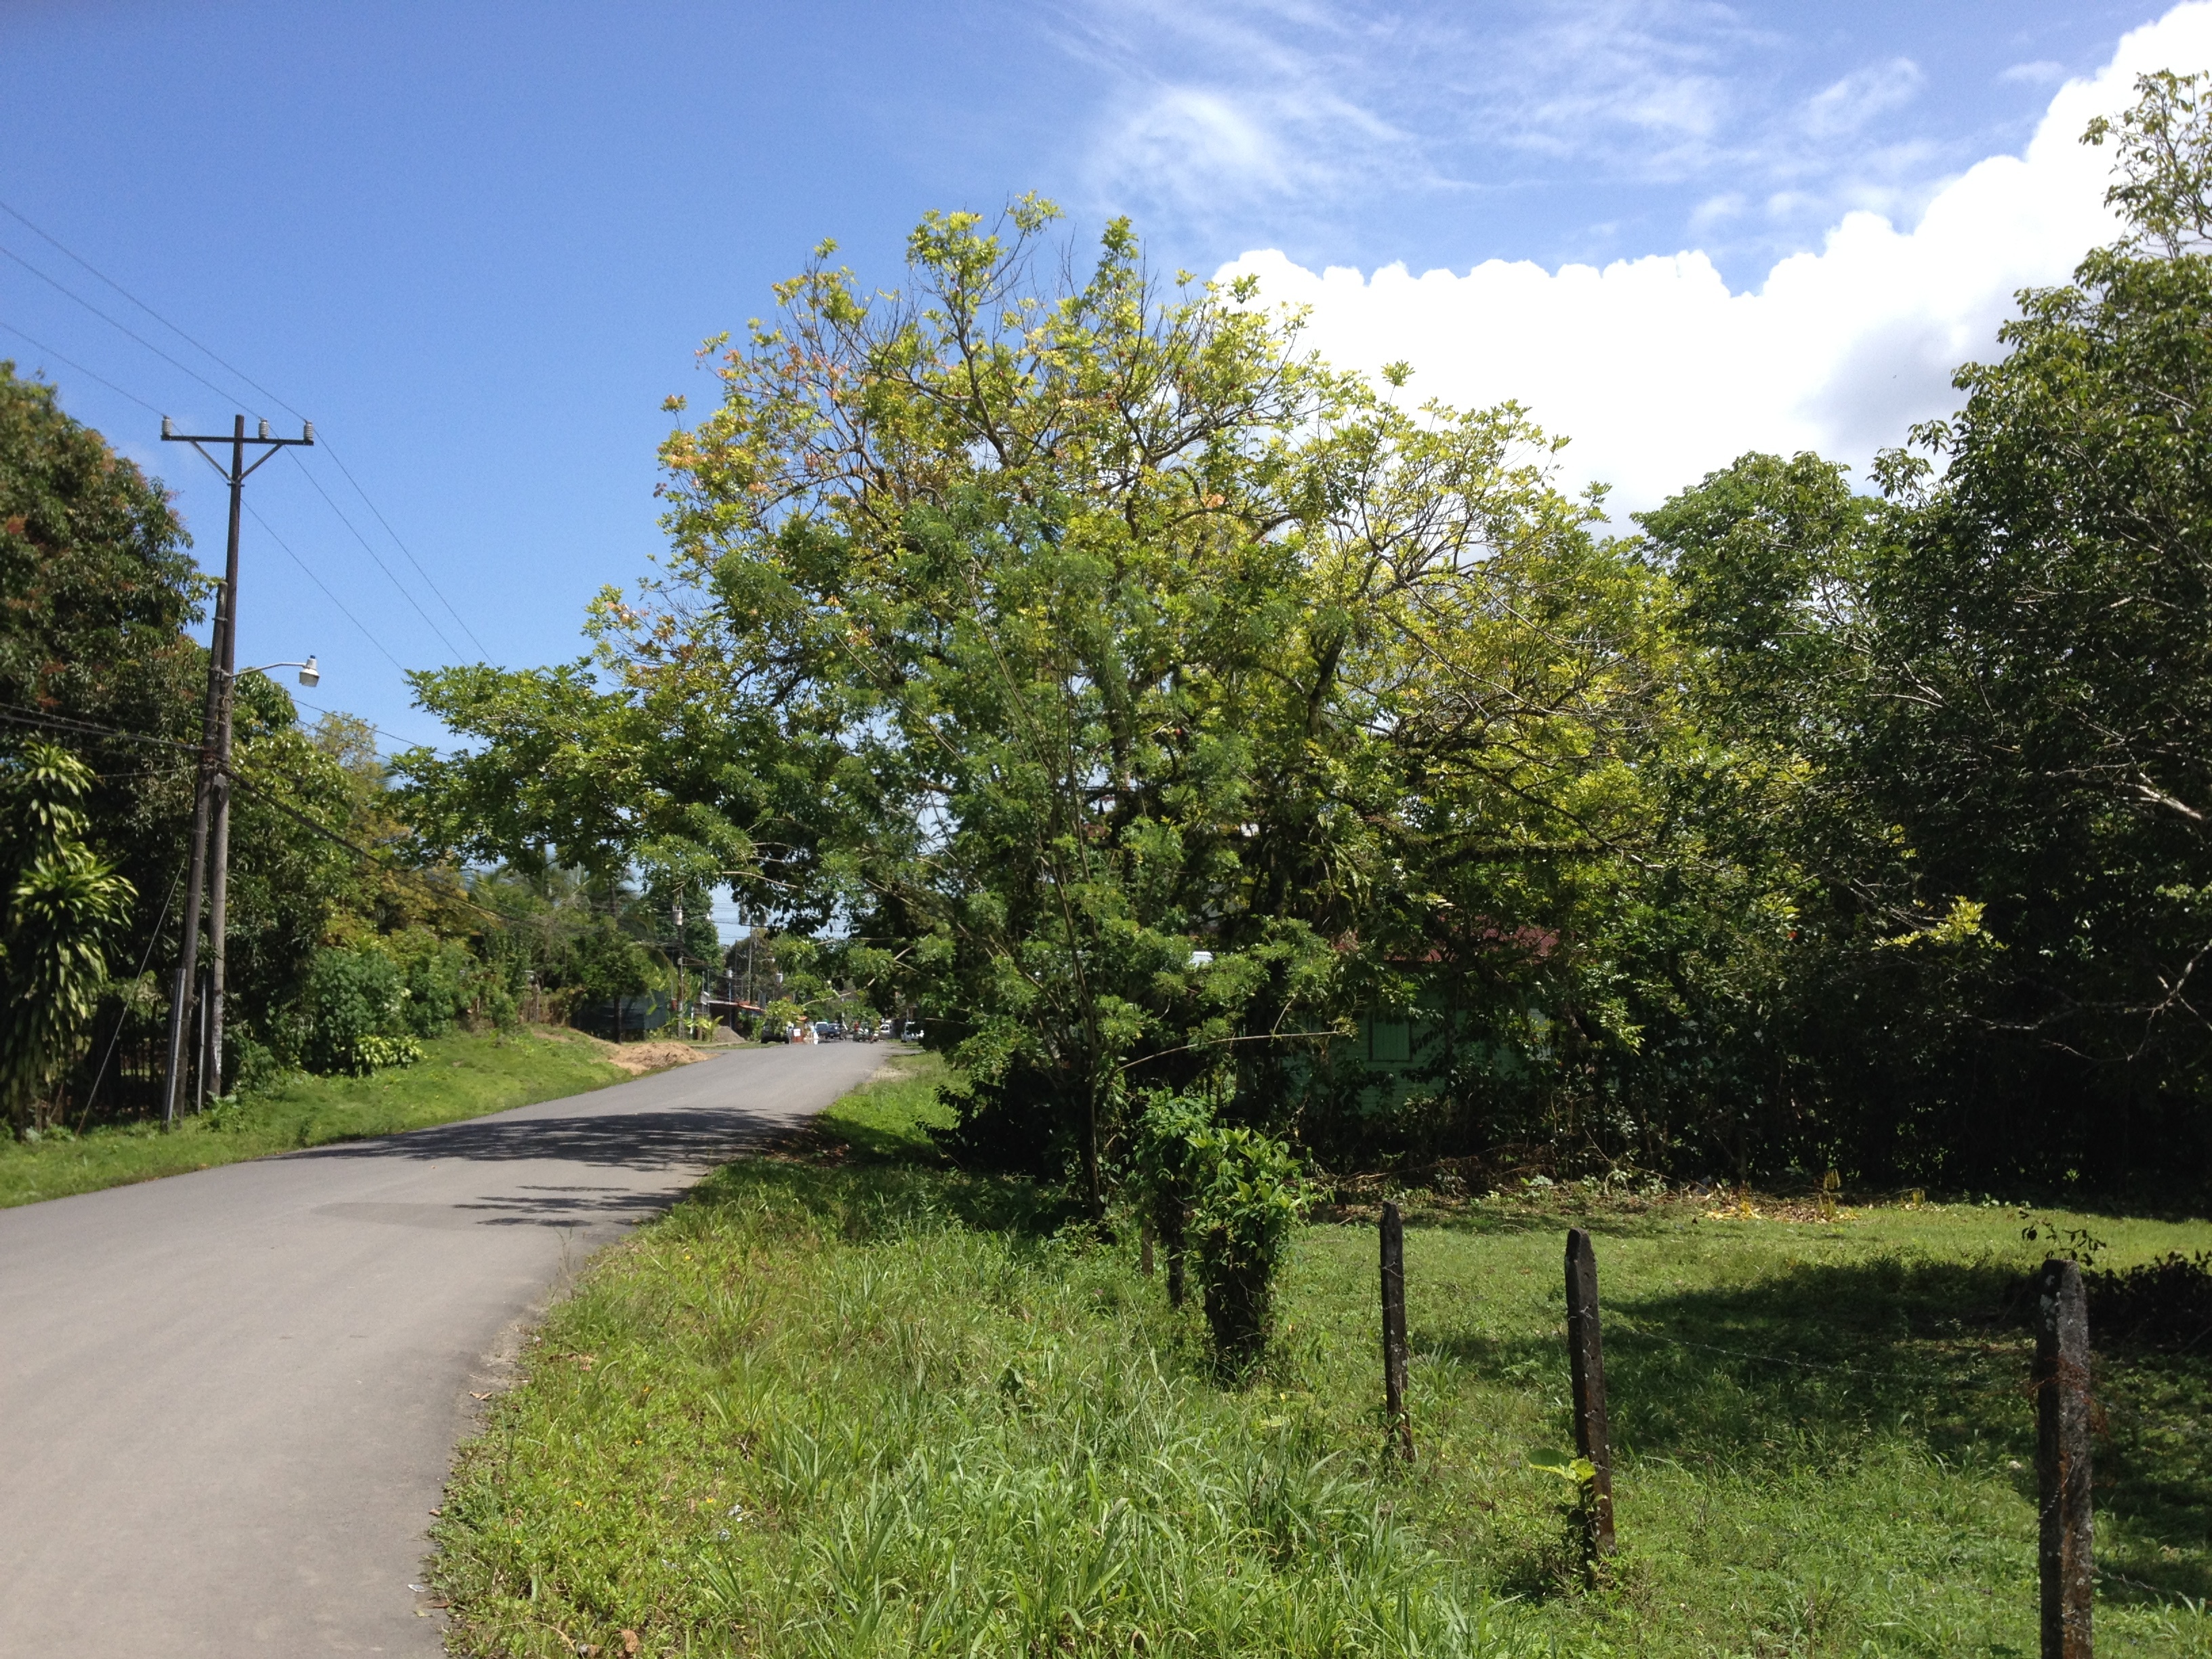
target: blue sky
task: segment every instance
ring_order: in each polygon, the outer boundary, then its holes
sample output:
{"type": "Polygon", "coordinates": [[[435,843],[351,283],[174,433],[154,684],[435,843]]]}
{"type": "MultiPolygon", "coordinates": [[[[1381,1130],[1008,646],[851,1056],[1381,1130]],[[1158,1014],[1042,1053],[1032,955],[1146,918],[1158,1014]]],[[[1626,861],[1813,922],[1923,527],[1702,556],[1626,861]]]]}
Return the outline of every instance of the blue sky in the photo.
{"type": "MultiPolygon", "coordinates": [[[[1141,3],[738,6],[100,4],[11,0],[0,8],[0,199],[293,407],[307,411],[375,504],[368,507],[325,454],[272,463],[251,484],[240,653],[247,662],[319,653],[325,675],[315,703],[365,713],[397,743],[440,735],[410,705],[399,670],[481,656],[517,665],[575,654],[580,607],[600,584],[633,579],[659,543],[652,490],[664,395],[708,390],[691,362],[696,342],[767,307],[767,285],[830,235],[866,277],[894,282],[902,234],[922,210],[1045,191],[1083,228],[1129,211],[1163,264],[1207,270],[1265,249],[1286,292],[1334,265],[1367,273],[1528,260],[1540,274],[1698,250],[1705,264],[1647,269],[1723,299],[1769,285],[1791,254],[1830,257],[1854,212],[1908,229],[1978,161],[2022,152],[2068,78],[2094,76],[2159,8],[2087,0],[1907,5],[1141,3]]],[[[199,462],[156,443],[156,410],[196,427],[282,408],[198,354],[14,218],[0,218],[1,353],[62,383],[64,404],[174,484],[205,562],[221,558],[221,493],[199,462]],[[91,314],[22,260],[222,388],[216,391],[91,314]]],[[[1621,353],[1547,349],[1556,373],[1488,349],[1509,285],[1431,286],[1431,310],[1407,309],[1376,280],[1323,315],[1321,337],[1353,359],[1424,318],[1404,356],[1436,341],[1443,388],[1582,409],[1621,353]]],[[[1986,300],[1906,326],[1886,312],[1831,351],[1791,410],[1883,377],[1888,341],[1932,362],[1989,325],[1986,300]]],[[[1637,469],[1630,435],[1598,434],[1589,475],[1635,474],[1645,495],[1686,481],[1733,429],[1637,469]]],[[[1808,430],[1848,447],[1929,394],[1920,380],[1808,430]]],[[[1743,407],[1725,380],[1685,393],[1680,364],[1638,371],[1681,407],[1743,407]]],[[[1649,324],[1582,323],[1571,283],[1540,317],[1565,341],[1649,324]]],[[[2077,254],[2055,231],[2031,271],[2077,254]]]]}

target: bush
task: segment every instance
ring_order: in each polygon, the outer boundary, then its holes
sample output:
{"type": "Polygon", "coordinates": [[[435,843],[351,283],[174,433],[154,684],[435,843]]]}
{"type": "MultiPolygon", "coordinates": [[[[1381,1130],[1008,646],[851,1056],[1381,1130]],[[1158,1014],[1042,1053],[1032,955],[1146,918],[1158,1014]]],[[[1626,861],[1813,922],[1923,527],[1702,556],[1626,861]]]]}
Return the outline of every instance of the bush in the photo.
{"type": "Polygon", "coordinates": [[[2083,1274],[2093,1342],[2131,1342],[2159,1346],[2192,1347],[2212,1334],[2212,1252],[2201,1252],[2191,1258],[2173,1252],[2126,1270],[2089,1270],[2083,1274]]]}
{"type": "Polygon", "coordinates": [[[420,1042],[411,1036],[388,1036],[372,1035],[360,1039],[356,1051],[363,1071],[410,1066],[421,1061],[426,1054],[420,1042]]]}
{"type": "Polygon", "coordinates": [[[368,1039],[403,1036],[408,994],[397,965],[379,949],[319,949],[311,962],[298,1009],[300,1061],[307,1071],[325,1074],[364,1075],[375,1066],[363,1048],[368,1039]]]}
{"type": "Polygon", "coordinates": [[[1253,1129],[1219,1126],[1205,1100],[1188,1095],[1153,1095],[1139,1120],[1134,1148],[1135,1175],[1151,1218],[1166,1249],[1170,1300],[1181,1302],[1186,1241],[1194,1237],[1205,1310],[1218,1358],[1231,1369],[1248,1365],[1262,1353],[1272,1330],[1274,1282],[1293,1230],[1311,1194],[1296,1157],[1286,1145],[1253,1129]]]}
{"type": "Polygon", "coordinates": [[[1206,1315],[1217,1352],[1224,1362],[1235,1367],[1249,1364],[1261,1353],[1272,1331],[1274,1282],[1288,1243],[1310,1194],[1296,1156],[1285,1144],[1251,1129],[1209,1127],[1191,1142],[1201,1175],[1192,1211],[1206,1315]]]}
{"type": "Polygon", "coordinates": [[[388,955],[395,963],[406,994],[402,1018],[407,1034],[431,1038],[447,1034],[474,1008],[479,980],[486,977],[485,968],[464,944],[439,938],[419,927],[384,936],[370,946],[388,955]]]}

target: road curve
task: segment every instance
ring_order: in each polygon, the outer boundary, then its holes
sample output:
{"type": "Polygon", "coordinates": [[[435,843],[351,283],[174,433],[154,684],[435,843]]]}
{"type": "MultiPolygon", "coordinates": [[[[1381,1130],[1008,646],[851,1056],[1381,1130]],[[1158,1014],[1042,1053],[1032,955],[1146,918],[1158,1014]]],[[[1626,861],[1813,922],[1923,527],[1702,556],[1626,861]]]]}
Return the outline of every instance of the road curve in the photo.
{"type": "Polygon", "coordinates": [[[453,1453],[522,1328],[591,1250],[665,1206],[715,1163],[817,1110],[875,1069],[884,1049],[837,1044],[741,1051],[595,1092],[436,1128],[345,1144],[0,1212],[0,1654],[115,1659],[192,1656],[437,1655],[442,1622],[418,1591],[427,1526],[453,1453]]]}

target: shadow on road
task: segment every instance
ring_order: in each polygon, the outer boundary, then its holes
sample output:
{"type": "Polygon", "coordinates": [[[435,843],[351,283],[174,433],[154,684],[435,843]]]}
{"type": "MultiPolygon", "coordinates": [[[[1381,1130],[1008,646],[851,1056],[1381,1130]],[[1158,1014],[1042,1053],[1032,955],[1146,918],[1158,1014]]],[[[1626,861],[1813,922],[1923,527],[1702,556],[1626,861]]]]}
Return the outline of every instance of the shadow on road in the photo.
{"type": "Polygon", "coordinates": [[[564,1160],[592,1166],[660,1171],[714,1164],[788,1133],[792,1126],[738,1108],[511,1120],[475,1120],[374,1139],[335,1143],[288,1155],[291,1158],[312,1160],[405,1159],[418,1162],[564,1160]]]}

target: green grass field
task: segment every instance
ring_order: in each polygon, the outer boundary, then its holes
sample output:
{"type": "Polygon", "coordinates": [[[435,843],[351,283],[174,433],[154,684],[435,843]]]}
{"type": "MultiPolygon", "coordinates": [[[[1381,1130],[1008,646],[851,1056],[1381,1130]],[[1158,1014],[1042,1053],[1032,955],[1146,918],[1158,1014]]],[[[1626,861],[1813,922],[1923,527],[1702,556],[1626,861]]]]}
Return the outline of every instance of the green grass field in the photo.
{"type": "Polygon", "coordinates": [[[629,1073],[600,1058],[598,1048],[584,1036],[548,1028],[509,1034],[457,1034],[426,1042],[422,1062],[359,1078],[297,1076],[227,1112],[186,1117],[169,1133],[151,1123],[94,1130],[82,1136],[50,1136],[33,1144],[0,1139],[0,1207],[142,1181],[326,1142],[432,1126],[593,1089],[625,1079],[629,1073]]]}
{"type": "MultiPolygon", "coordinates": [[[[1954,1206],[1860,1210],[1834,1222],[1717,1219],[1688,1200],[1577,1205],[1569,1194],[1416,1208],[1407,1237],[1417,1462],[1407,1470],[1382,1455],[1373,1224],[1354,1213],[1299,1236],[1278,1350],[1260,1374],[1231,1388],[1212,1377],[1194,1313],[1171,1313],[1126,1243],[1106,1243],[1022,1183],[969,1177],[926,1163],[927,1079],[866,1089],[824,1123],[846,1147],[731,1165],[667,1217],[603,1257],[532,1346],[524,1378],[460,1459],[436,1534],[456,1651],[469,1654],[2033,1656],[2037,1650],[2030,1339],[2011,1286],[2042,1255],[2008,1207],[1954,1206]],[[1595,1231],[1606,1305],[1621,1552],[1601,1588],[1583,1583],[1565,1515],[1571,1488],[1529,1460],[1568,1439],[1561,1253],[1570,1220],[1595,1231]]],[[[2103,1655],[2212,1655],[2212,1354],[2118,1352],[2100,1359],[2099,1644],[2103,1655]]],[[[2113,1266],[2212,1244],[2212,1225],[2085,1217],[2113,1266]]]]}

